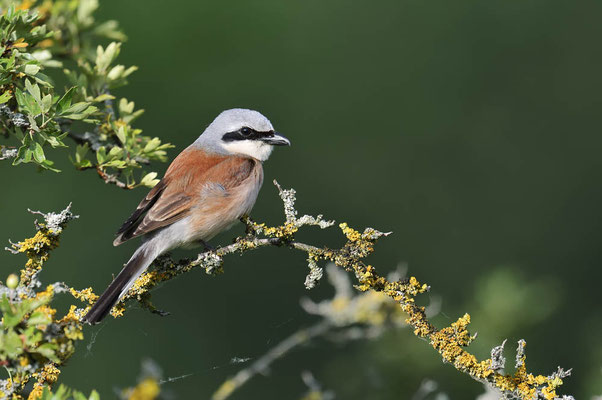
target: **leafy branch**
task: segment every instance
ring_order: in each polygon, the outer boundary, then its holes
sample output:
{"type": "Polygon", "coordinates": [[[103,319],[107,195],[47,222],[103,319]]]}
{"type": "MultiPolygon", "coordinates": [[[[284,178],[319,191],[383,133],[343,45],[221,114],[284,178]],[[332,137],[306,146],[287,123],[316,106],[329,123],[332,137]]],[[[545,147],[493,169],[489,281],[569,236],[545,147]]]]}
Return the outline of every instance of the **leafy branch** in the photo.
{"type": "Polygon", "coordinates": [[[92,14],[98,6],[98,0],[28,2],[17,3],[7,0],[0,0],[0,134],[16,144],[12,145],[0,145],[0,160],[13,159],[12,165],[32,163],[43,169],[59,172],[48,156],[49,149],[69,148],[68,138],[77,145],[70,160],[78,170],[94,169],[105,182],[128,190],[140,185],[153,187],[158,181],[154,172],[134,172],[153,161],[166,161],[166,151],[171,145],[162,143],[160,139],[146,136],[131,124],[144,112],[135,108],[135,103],[124,98],[118,99],[111,92],[127,83],[127,79],[138,67],[116,64],[125,36],[119,30],[115,21],[96,22],[92,14]],[[102,38],[116,40],[103,47],[97,41],[102,38]],[[68,86],[60,90],[55,81],[67,82],[68,86]]]}

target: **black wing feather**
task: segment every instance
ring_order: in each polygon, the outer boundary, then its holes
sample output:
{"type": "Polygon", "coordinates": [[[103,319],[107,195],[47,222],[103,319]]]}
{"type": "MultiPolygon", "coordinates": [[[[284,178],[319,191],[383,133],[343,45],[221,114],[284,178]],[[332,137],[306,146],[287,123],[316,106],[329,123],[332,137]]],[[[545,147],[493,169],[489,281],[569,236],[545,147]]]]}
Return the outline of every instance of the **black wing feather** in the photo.
{"type": "Polygon", "coordinates": [[[161,180],[148,194],[140,203],[136,209],[132,214],[122,225],[116,233],[117,237],[113,243],[116,246],[130,239],[142,220],[145,213],[157,202],[166,186],[165,180],[161,180]]]}

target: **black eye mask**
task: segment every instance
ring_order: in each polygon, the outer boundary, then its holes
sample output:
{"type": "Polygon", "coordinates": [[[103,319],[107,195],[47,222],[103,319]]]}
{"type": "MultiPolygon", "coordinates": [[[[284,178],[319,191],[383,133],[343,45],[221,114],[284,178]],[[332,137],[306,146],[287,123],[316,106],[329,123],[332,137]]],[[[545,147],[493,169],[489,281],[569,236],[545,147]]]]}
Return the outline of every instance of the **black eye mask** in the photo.
{"type": "Polygon", "coordinates": [[[242,140],[261,140],[267,138],[274,137],[274,131],[260,132],[248,127],[244,127],[240,129],[232,132],[229,132],[223,135],[222,140],[225,142],[230,142],[242,140]]]}

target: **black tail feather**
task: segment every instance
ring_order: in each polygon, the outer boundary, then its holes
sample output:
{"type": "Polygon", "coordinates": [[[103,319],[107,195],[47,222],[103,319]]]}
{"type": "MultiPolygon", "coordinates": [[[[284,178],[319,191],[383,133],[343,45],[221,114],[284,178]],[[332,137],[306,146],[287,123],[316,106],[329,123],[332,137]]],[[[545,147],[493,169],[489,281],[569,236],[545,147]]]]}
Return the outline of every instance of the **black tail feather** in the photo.
{"type": "Polygon", "coordinates": [[[109,313],[112,308],[118,301],[123,290],[132,280],[137,278],[141,269],[147,269],[145,264],[147,258],[146,253],[143,249],[142,251],[137,251],[115,279],[111,283],[105,291],[96,302],[87,314],[84,316],[83,321],[90,324],[97,324],[109,313]]]}

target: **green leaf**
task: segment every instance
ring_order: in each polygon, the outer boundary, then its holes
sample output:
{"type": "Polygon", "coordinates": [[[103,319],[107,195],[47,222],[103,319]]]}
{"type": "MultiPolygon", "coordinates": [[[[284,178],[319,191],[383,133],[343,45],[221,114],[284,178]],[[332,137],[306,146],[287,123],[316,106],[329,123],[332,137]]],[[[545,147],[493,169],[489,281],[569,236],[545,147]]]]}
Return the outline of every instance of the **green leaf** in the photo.
{"type": "Polygon", "coordinates": [[[33,77],[34,80],[39,84],[47,88],[53,88],[53,86],[50,82],[50,78],[46,75],[41,72],[40,72],[34,76],[33,77]]]}
{"type": "Polygon", "coordinates": [[[108,72],[107,77],[110,80],[115,80],[121,78],[125,70],[124,66],[119,64],[115,66],[108,72]]]}
{"type": "Polygon", "coordinates": [[[1,311],[3,315],[9,314],[14,312],[11,304],[6,295],[3,295],[1,300],[0,301],[0,311],[1,311]]]}
{"type": "Polygon", "coordinates": [[[42,393],[41,400],[53,400],[53,396],[50,390],[47,386],[45,386],[42,393]]]}
{"type": "Polygon", "coordinates": [[[53,161],[46,159],[42,163],[38,164],[45,169],[55,172],[61,172],[60,170],[53,167],[54,163],[53,161]]]}
{"type": "Polygon", "coordinates": [[[71,389],[62,384],[61,384],[55,393],[53,394],[51,390],[48,386],[44,386],[41,398],[41,400],[67,400],[71,398],[71,389]]]}
{"type": "Polygon", "coordinates": [[[36,102],[41,103],[41,95],[39,86],[37,84],[33,85],[31,83],[27,78],[25,81],[25,85],[26,89],[33,97],[36,101],[36,102]]]}
{"type": "Polygon", "coordinates": [[[3,104],[10,100],[12,98],[12,94],[8,91],[6,91],[0,95],[0,104],[3,104]]]}
{"type": "Polygon", "coordinates": [[[74,165],[78,168],[88,168],[93,166],[92,162],[89,160],[85,158],[87,153],[89,149],[89,147],[88,143],[83,144],[85,145],[78,145],[76,148],[75,161],[73,161],[74,165]]]}
{"type": "Polygon", "coordinates": [[[27,300],[24,300],[23,302],[15,304],[10,303],[5,294],[0,302],[0,308],[3,314],[2,319],[3,320],[2,325],[4,329],[8,328],[12,328],[19,324],[27,313],[27,300]]]}
{"type": "Polygon", "coordinates": [[[53,400],[67,400],[69,396],[70,390],[66,385],[61,384],[56,392],[54,397],[53,400]]]}
{"type": "Polygon", "coordinates": [[[20,337],[14,330],[11,329],[6,332],[4,336],[1,344],[1,348],[2,352],[6,354],[10,358],[14,359],[23,353],[23,344],[20,337]]]}
{"type": "Polygon", "coordinates": [[[25,340],[26,345],[32,347],[38,344],[42,339],[42,331],[41,331],[34,326],[28,326],[23,333],[25,340]]]}
{"type": "Polygon", "coordinates": [[[80,0],[77,9],[77,19],[83,26],[87,26],[91,25],[94,21],[92,14],[97,9],[99,5],[98,0],[80,0]]]}
{"type": "Polygon", "coordinates": [[[109,94],[102,94],[93,99],[96,102],[102,102],[107,100],[111,100],[115,98],[115,97],[109,94]]]}
{"type": "Polygon", "coordinates": [[[99,147],[96,153],[97,160],[98,164],[103,164],[105,161],[107,157],[106,149],[104,146],[100,146],[102,147],[99,147]]]}
{"type": "Polygon", "coordinates": [[[58,100],[57,105],[57,114],[61,114],[68,109],[71,105],[72,100],[76,87],[72,87],[58,100]]]}
{"type": "Polygon", "coordinates": [[[119,113],[122,114],[130,114],[133,112],[135,104],[132,100],[132,102],[128,102],[126,98],[121,98],[119,102],[119,113]]]}
{"type": "Polygon", "coordinates": [[[125,168],[127,165],[127,163],[125,161],[121,160],[114,160],[106,162],[103,165],[103,167],[107,168],[109,167],[121,169],[125,168]]]}
{"type": "Polygon", "coordinates": [[[33,352],[40,354],[45,357],[54,362],[60,362],[59,358],[56,354],[56,350],[57,346],[51,343],[44,343],[33,350],[33,352]]]}
{"type": "Polygon", "coordinates": [[[21,110],[28,114],[29,117],[33,117],[41,113],[41,109],[38,103],[32,95],[26,92],[22,92],[20,89],[16,88],[15,93],[16,98],[18,103],[21,110]]]}
{"type": "Polygon", "coordinates": [[[108,158],[112,160],[117,158],[121,159],[124,153],[124,152],[123,148],[115,146],[116,147],[112,147],[108,154],[108,158]]]}
{"type": "Polygon", "coordinates": [[[24,66],[24,68],[23,72],[28,75],[35,75],[39,72],[41,68],[39,65],[33,64],[28,64],[24,66]]]}
{"type": "Polygon", "coordinates": [[[34,311],[27,321],[27,325],[30,326],[41,325],[45,325],[49,324],[53,321],[52,320],[46,313],[39,311],[34,311]]]}
{"type": "Polygon", "coordinates": [[[48,303],[52,300],[52,296],[50,295],[43,295],[45,296],[41,296],[34,298],[25,300],[21,302],[21,304],[24,308],[26,313],[29,313],[33,311],[39,307],[48,303]]]}
{"type": "Polygon", "coordinates": [[[125,144],[126,142],[126,135],[125,128],[122,126],[121,125],[115,133],[122,144],[125,144]]]}
{"type": "Polygon", "coordinates": [[[83,145],[77,145],[76,150],[76,162],[79,163],[84,159],[89,149],[89,145],[86,143],[83,145]]]}
{"type": "Polygon", "coordinates": [[[32,158],[32,154],[31,150],[29,150],[28,146],[20,146],[18,150],[16,158],[14,160],[12,165],[18,165],[22,163],[26,163],[30,162],[32,158]]]}
{"type": "Polygon", "coordinates": [[[154,179],[158,176],[156,172],[150,172],[143,177],[140,182],[140,185],[146,186],[151,188],[155,186],[159,181],[159,179],[154,179]]]}
{"type": "Polygon", "coordinates": [[[50,94],[46,94],[42,99],[41,105],[42,111],[42,112],[47,113],[50,109],[52,105],[52,95],[50,94]]]}
{"type": "Polygon", "coordinates": [[[82,393],[77,391],[73,391],[72,395],[74,400],[88,400],[88,398],[82,393]]]}
{"type": "Polygon", "coordinates": [[[96,390],[92,390],[91,394],[89,398],[89,400],[100,400],[100,397],[97,391],[96,390]]]}
{"type": "Polygon", "coordinates": [[[105,75],[109,66],[119,54],[121,43],[111,42],[104,50],[100,44],[97,48],[96,61],[95,59],[96,69],[101,75],[105,75]]]}
{"type": "Polygon", "coordinates": [[[82,120],[86,118],[98,110],[98,108],[94,106],[87,106],[88,103],[85,103],[87,107],[80,112],[75,112],[71,109],[77,110],[81,109],[81,103],[77,103],[72,106],[64,112],[61,116],[65,118],[76,120],[82,120]]]}
{"type": "Polygon", "coordinates": [[[66,137],[68,134],[68,132],[61,134],[57,136],[48,136],[46,139],[50,145],[54,148],[61,147],[68,147],[63,143],[62,139],[66,137]]]}
{"type": "Polygon", "coordinates": [[[151,139],[145,146],[143,150],[146,153],[150,152],[156,149],[161,144],[161,140],[160,139],[155,137],[156,138],[151,139]]]}
{"type": "Polygon", "coordinates": [[[121,169],[126,167],[127,165],[125,161],[121,160],[113,160],[106,162],[103,166],[105,167],[109,167],[121,169]]]}
{"type": "Polygon", "coordinates": [[[79,102],[70,106],[64,110],[61,114],[77,114],[82,112],[89,106],[89,102],[79,102]]]}
{"type": "Polygon", "coordinates": [[[96,35],[103,36],[111,40],[115,40],[121,42],[125,42],[127,39],[126,35],[122,32],[119,29],[117,21],[113,20],[109,20],[99,24],[94,28],[94,32],[96,35]]]}
{"type": "Polygon", "coordinates": [[[42,147],[39,143],[35,142],[35,144],[32,143],[33,147],[33,156],[35,161],[39,163],[41,163],[46,159],[43,148],[42,147]]]}

